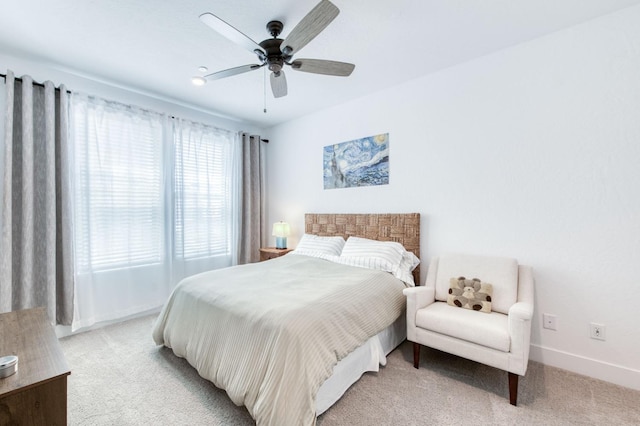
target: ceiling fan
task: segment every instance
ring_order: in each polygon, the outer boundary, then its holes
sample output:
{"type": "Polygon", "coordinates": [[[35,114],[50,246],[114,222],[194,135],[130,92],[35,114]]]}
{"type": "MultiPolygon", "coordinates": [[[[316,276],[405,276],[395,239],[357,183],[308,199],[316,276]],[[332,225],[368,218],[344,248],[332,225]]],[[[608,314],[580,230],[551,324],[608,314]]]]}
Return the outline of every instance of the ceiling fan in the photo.
{"type": "Polygon", "coordinates": [[[215,80],[259,69],[265,66],[271,71],[270,80],[272,91],[275,98],[287,96],[287,84],[285,74],[283,69],[285,65],[297,71],[336,76],[349,76],[355,68],[354,64],[329,60],[313,59],[293,59],[293,55],[297,53],[329,25],[339,13],[339,9],[328,0],[321,0],[293,29],[285,39],[278,38],[283,29],[283,23],[275,20],[268,22],[267,29],[273,38],[267,39],[257,43],[235,28],[218,17],[210,13],[203,13],[200,17],[201,21],[228,39],[244,47],[257,55],[259,63],[240,66],[212,73],[200,78],[200,83],[204,84],[207,80],[215,80]]]}

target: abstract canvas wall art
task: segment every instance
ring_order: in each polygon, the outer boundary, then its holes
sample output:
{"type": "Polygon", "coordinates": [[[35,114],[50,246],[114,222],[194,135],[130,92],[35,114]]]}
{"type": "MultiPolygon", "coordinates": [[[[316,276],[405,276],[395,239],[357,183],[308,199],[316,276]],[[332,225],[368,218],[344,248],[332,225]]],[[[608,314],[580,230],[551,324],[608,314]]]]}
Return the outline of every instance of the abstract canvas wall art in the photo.
{"type": "Polygon", "coordinates": [[[384,185],[389,183],[389,134],[385,133],[344,142],[323,147],[323,165],[324,189],[346,188],[353,187],[384,185]]]}

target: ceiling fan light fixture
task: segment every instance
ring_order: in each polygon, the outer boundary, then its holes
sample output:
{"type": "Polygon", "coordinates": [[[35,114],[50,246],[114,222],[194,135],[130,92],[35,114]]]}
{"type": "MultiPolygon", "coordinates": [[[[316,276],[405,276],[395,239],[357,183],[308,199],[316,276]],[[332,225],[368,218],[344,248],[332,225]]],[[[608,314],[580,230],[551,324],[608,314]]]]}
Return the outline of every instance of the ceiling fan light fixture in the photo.
{"type": "Polygon", "coordinates": [[[269,61],[268,64],[268,68],[269,70],[274,72],[277,73],[281,71],[283,67],[283,62],[281,61],[269,61]]]}
{"type": "Polygon", "coordinates": [[[205,85],[207,81],[204,77],[198,76],[194,76],[191,80],[193,85],[197,86],[201,86],[205,85]]]}

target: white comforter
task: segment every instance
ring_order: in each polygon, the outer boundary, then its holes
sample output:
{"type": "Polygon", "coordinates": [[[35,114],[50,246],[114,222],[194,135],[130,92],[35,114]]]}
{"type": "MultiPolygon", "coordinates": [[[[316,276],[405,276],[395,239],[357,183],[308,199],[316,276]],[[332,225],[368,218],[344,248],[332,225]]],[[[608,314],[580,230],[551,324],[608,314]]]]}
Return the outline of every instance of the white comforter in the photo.
{"type": "Polygon", "coordinates": [[[331,375],[334,365],[356,348],[396,320],[404,311],[403,283],[388,273],[343,265],[307,256],[288,255],[273,260],[212,271],[186,278],[176,287],[159,316],[153,330],[155,343],[171,347],[176,355],[187,359],[201,375],[227,391],[234,404],[246,406],[258,425],[315,425],[315,395],[321,384],[331,375]]]}

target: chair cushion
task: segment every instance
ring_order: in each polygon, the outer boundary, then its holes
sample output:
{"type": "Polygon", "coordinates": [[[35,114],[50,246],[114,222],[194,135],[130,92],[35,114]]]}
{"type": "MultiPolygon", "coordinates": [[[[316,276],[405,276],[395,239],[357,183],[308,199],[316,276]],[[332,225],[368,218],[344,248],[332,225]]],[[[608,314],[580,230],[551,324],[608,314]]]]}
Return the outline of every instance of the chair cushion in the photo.
{"type": "Polygon", "coordinates": [[[518,279],[518,264],[516,259],[509,258],[451,254],[441,256],[438,260],[436,280],[436,300],[447,302],[451,278],[463,276],[469,278],[477,278],[484,282],[491,283],[493,288],[492,303],[491,309],[496,312],[507,314],[510,307],[517,301],[518,279]]]}
{"type": "Polygon", "coordinates": [[[462,309],[449,305],[445,302],[436,302],[416,311],[416,326],[423,329],[428,330],[505,352],[510,352],[510,339],[508,329],[508,315],[495,312],[483,314],[470,310],[462,309]]]}

